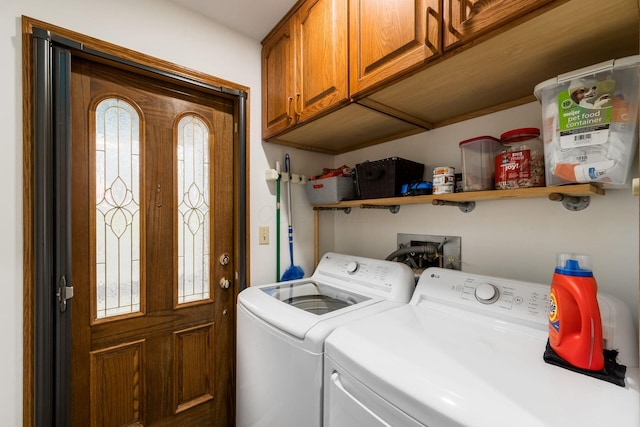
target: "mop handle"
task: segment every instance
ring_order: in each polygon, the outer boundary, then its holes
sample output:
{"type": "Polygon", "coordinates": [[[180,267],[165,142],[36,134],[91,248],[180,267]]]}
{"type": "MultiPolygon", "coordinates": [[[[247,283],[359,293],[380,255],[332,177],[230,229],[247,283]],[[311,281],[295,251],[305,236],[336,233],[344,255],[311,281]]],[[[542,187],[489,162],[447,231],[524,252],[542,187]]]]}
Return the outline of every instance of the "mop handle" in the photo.
{"type": "Polygon", "coordinates": [[[290,260],[292,266],[294,264],[293,257],[293,244],[292,221],[291,193],[291,182],[290,157],[288,153],[285,156],[285,172],[288,178],[287,186],[288,210],[288,236],[289,244],[290,260]]]}
{"type": "Polygon", "coordinates": [[[289,154],[285,154],[285,173],[287,174],[288,196],[288,224],[290,228],[289,232],[291,232],[292,220],[291,196],[291,182],[290,163],[290,159],[289,154]]]}
{"type": "Polygon", "coordinates": [[[281,171],[280,162],[276,161],[276,170],[278,175],[276,185],[276,250],[276,282],[280,282],[280,254],[281,250],[280,245],[281,234],[280,227],[281,227],[280,220],[281,214],[280,216],[281,180],[281,171]]]}

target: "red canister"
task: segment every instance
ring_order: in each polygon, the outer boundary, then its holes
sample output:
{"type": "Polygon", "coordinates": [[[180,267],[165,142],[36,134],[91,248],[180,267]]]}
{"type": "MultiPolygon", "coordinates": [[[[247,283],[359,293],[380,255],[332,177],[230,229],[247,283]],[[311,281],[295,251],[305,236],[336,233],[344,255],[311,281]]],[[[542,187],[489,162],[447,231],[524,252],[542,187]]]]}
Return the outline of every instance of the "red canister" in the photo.
{"type": "Polygon", "coordinates": [[[500,140],[503,146],[502,151],[495,158],[495,189],[504,189],[538,187],[545,185],[544,156],[544,149],[540,134],[540,130],[536,128],[521,128],[502,133],[500,140]]]}

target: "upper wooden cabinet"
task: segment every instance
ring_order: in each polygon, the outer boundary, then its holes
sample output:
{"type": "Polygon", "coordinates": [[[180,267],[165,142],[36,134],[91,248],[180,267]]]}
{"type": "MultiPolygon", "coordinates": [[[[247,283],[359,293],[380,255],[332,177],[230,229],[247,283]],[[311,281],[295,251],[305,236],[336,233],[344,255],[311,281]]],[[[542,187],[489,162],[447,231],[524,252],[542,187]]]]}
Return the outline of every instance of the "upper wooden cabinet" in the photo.
{"type": "Polygon", "coordinates": [[[263,135],[265,139],[343,103],[348,103],[348,88],[347,3],[339,0],[309,0],[302,4],[295,13],[264,40],[262,53],[263,135]]]}
{"type": "Polygon", "coordinates": [[[275,32],[271,36],[263,45],[262,56],[262,111],[263,137],[267,138],[285,129],[294,123],[293,101],[296,91],[295,81],[294,44],[293,21],[289,21],[275,32]]]}
{"type": "MultiPolygon", "coordinates": [[[[300,0],[288,17],[264,42],[263,115],[266,125],[285,120],[283,130],[263,134],[268,141],[304,149],[336,154],[391,140],[534,101],[533,91],[536,84],[558,75],[607,60],[638,54],[640,5],[638,0],[457,0],[349,0],[349,95],[336,103],[318,103],[313,117],[304,122],[304,112],[320,94],[341,93],[334,89],[325,73],[330,69],[337,70],[338,66],[309,68],[309,64],[321,60],[307,60],[305,81],[313,87],[302,91],[298,99],[296,89],[281,89],[292,79],[301,79],[299,71],[290,77],[285,73],[302,55],[296,41],[288,54],[285,47],[294,40],[302,40],[300,11],[318,2],[300,0]],[[315,85],[314,79],[327,77],[315,85]],[[291,21],[299,24],[288,28],[291,21]]],[[[346,53],[331,46],[331,42],[321,43],[321,48],[346,53]]],[[[336,21],[326,17],[327,28],[335,28],[336,21]]],[[[324,35],[323,41],[334,39],[324,35]]]]}
{"type": "Polygon", "coordinates": [[[353,96],[390,78],[409,71],[441,53],[441,27],[442,23],[441,0],[349,0],[350,17],[349,21],[350,49],[350,91],[353,96]]]}
{"type": "Polygon", "coordinates": [[[486,31],[505,24],[553,1],[554,0],[444,0],[444,49],[449,49],[476,37],[486,31]]]}

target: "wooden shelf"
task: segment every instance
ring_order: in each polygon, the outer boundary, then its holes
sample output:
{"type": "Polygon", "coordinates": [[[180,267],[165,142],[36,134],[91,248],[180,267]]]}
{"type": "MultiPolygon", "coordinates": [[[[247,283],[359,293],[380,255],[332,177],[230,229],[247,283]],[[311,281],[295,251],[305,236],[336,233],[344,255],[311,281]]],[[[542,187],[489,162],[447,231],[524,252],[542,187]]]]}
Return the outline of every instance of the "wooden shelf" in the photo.
{"type": "Polygon", "coordinates": [[[462,203],[489,200],[543,198],[556,197],[555,195],[578,197],[602,196],[606,193],[603,189],[593,184],[577,184],[562,186],[529,188],[523,189],[501,190],[494,190],[448,194],[415,196],[406,196],[387,198],[353,200],[330,204],[313,204],[312,207],[317,210],[325,208],[348,208],[368,206],[377,206],[381,207],[392,206],[398,206],[412,204],[432,204],[436,201],[441,201],[462,203]]]}
{"type": "Polygon", "coordinates": [[[314,211],[314,256],[315,266],[319,261],[319,241],[320,237],[319,224],[319,211],[337,209],[344,210],[348,213],[353,208],[368,208],[372,207],[389,208],[392,213],[396,213],[401,205],[416,204],[437,204],[444,203],[456,205],[464,212],[469,212],[474,209],[476,201],[493,200],[540,198],[547,198],[557,201],[562,201],[565,207],[570,210],[581,210],[587,207],[591,196],[605,196],[605,190],[596,185],[592,184],[576,184],[572,185],[506,190],[494,190],[448,194],[415,196],[406,196],[387,198],[352,200],[329,204],[312,204],[314,211]]]}

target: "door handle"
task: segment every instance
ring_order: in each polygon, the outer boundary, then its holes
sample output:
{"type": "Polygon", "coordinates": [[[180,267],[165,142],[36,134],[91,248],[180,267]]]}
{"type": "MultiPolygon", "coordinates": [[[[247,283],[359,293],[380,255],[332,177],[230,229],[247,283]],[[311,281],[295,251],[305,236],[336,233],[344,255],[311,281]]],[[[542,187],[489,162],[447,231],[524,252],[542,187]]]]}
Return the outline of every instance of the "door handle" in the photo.
{"type": "Polygon", "coordinates": [[[228,289],[230,286],[230,281],[228,278],[224,277],[222,279],[221,277],[219,284],[222,289],[228,289]]]}

